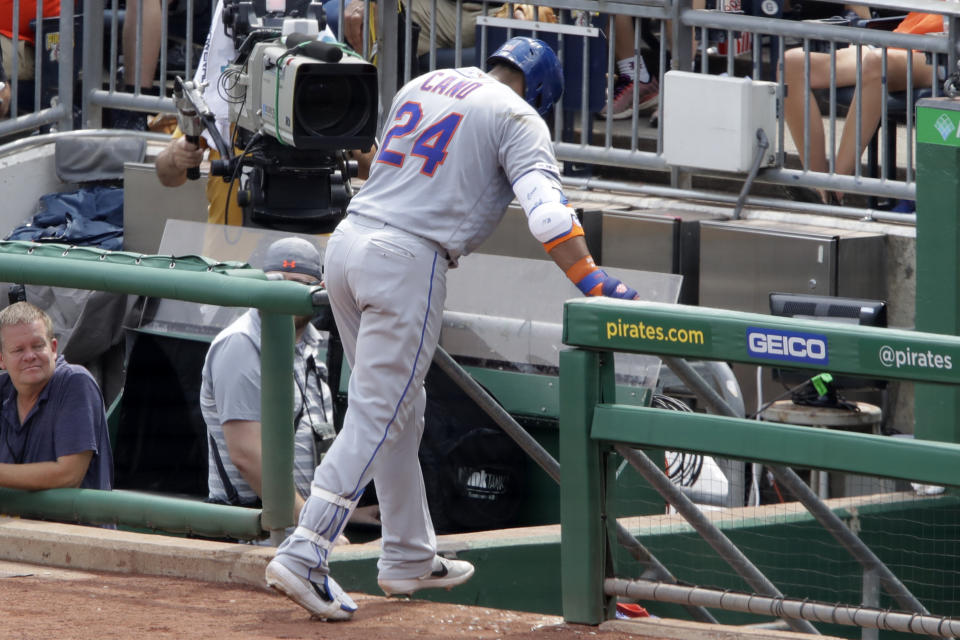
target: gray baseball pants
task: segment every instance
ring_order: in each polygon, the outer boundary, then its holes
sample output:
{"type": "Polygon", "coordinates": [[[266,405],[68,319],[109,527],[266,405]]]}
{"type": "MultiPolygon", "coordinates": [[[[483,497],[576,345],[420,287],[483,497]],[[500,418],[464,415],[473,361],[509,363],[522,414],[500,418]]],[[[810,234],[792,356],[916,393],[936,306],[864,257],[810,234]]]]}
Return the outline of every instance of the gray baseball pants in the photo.
{"type": "Polygon", "coordinates": [[[421,237],[362,216],[350,215],[338,225],[327,246],[324,265],[326,286],[351,373],[348,390],[349,404],[341,431],[315,472],[313,491],[301,513],[297,530],[278,547],[277,559],[300,576],[319,582],[327,572],[331,542],[339,535],[369,480],[375,480],[382,522],[382,550],[378,566],[380,579],[416,578],[430,571],[436,551],[436,539],[429,512],[417,453],[424,426],[425,394],[423,386],[440,334],[445,293],[447,263],[442,248],[421,237]]]}

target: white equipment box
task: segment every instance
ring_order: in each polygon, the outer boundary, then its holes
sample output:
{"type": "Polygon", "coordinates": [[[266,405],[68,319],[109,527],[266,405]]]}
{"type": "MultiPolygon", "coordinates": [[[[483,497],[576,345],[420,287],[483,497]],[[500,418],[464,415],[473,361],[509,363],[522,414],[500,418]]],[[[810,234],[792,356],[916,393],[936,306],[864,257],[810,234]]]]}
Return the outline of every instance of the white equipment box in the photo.
{"type": "Polygon", "coordinates": [[[679,71],[669,71],[665,76],[663,116],[664,124],[664,157],[669,165],[732,172],[748,172],[752,168],[758,144],[757,129],[764,129],[769,145],[759,166],[773,166],[776,162],[777,121],[778,109],[778,83],[679,71]]]}

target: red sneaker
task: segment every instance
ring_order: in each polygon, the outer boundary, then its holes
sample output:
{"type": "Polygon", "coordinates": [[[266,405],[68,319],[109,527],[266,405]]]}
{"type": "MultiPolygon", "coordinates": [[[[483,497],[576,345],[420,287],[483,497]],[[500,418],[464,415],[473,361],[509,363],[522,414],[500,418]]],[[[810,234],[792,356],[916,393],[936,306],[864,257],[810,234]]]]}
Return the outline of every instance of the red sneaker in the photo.
{"type": "MultiPolygon", "coordinates": [[[[617,120],[631,118],[634,110],[633,101],[634,80],[622,75],[617,77],[614,86],[614,98],[612,104],[612,119],[617,120]]],[[[659,87],[656,79],[652,78],[648,83],[637,82],[638,90],[636,111],[641,115],[657,107],[659,98],[659,87]]],[[[599,117],[606,118],[610,105],[610,101],[599,111],[599,117]]]]}

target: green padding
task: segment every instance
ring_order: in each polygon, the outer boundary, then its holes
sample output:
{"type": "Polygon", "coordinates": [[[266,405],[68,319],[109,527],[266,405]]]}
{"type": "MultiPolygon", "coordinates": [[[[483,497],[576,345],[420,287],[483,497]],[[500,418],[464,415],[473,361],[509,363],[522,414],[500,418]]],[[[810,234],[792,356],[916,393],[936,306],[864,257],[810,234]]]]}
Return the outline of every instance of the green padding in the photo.
{"type": "Polygon", "coordinates": [[[783,366],[883,378],[960,384],[960,337],[893,329],[867,327],[820,321],[790,319],[766,315],[687,306],[593,298],[568,300],[564,305],[563,342],[568,345],[597,349],[731,361],[766,366],[783,366]],[[792,354],[785,353],[787,341],[792,342],[792,354]],[[808,354],[807,349],[818,357],[798,357],[808,354]]]}
{"type": "Polygon", "coordinates": [[[960,445],[820,429],[693,413],[675,412],[619,405],[596,405],[590,437],[594,439],[658,447],[796,466],[905,479],[936,485],[960,486],[960,445]]]}
{"type": "Polygon", "coordinates": [[[314,313],[312,289],[301,284],[287,281],[269,281],[252,277],[263,272],[243,269],[222,271],[170,268],[170,257],[163,258],[165,268],[132,263],[116,264],[107,259],[73,259],[70,255],[44,256],[38,251],[28,255],[9,252],[9,243],[0,243],[0,281],[30,284],[50,285],[183,300],[223,306],[254,307],[278,313],[304,315],[314,313]]]}
{"type": "Polygon", "coordinates": [[[242,270],[260,273],[262,278],[262,272],[250,268],[248,264],[234,261],[220,262],[203,256],[193,255],[180,256],[158,255],[146,255],[129,252],[104,250],[96,247],[76,246],[52,243],[38,243],[26,241],[1,241],[0,246],[0,253],[14,255],[35,255],[39,257],[65,258],[73,260],[100,261],[115,264],[124,264],[163,269],[177,269],[195,271],[214,271],[221,272],[242,270]]]}
{"type": "Polygon", "coordinates": [[[103,491],[88,489],[56,489],[32,492],[0,488],[0,514],[95,524],[114,524],[179,533],[191,533],[208,537],[230,537],[240,539],[253,539],[265,535],[260,524],[261,510],[229,506],[128,491],[103,491]]]}

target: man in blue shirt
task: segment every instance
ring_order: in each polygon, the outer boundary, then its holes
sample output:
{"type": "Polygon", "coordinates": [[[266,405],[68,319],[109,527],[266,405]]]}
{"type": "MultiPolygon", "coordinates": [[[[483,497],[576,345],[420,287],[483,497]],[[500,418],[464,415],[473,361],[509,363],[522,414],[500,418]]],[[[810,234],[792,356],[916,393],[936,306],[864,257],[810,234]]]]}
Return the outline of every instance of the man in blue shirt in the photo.
{"type": "Polygon", "coordinates": [[[52,322],[45,312],[27,302],[18,302],[0,312],[0,364],[9,374],[0,379],[0,487],[29,490],[71,487],[111,490],[113,464],[102,395],[96,382],[85,368],[69,364],[57,354],[57,341],[53,336],[52,322]]]}

